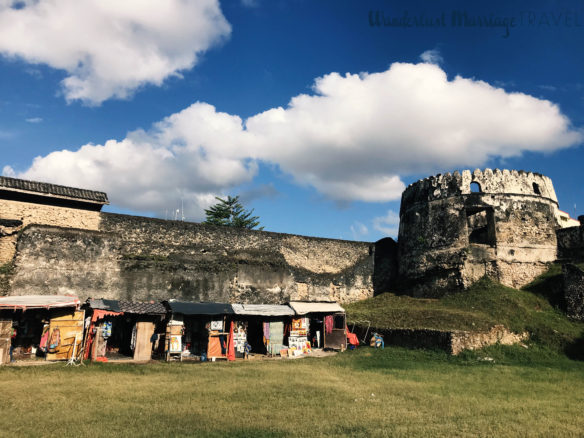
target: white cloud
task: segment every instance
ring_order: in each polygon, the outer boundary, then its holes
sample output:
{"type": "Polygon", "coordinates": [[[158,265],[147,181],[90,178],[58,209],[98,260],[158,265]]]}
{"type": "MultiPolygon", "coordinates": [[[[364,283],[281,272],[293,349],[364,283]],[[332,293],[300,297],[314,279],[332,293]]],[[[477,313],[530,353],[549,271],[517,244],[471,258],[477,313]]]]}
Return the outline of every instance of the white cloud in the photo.
{"type": "Polygon", "coordinates": [[[434,64],[438,65],[443,63],[443,58],[441,55],[440,51],[437,49],[433,49],[431,50],[427,50],[420,55],[420,59],[425,63],[434,64]]]}
{"type": "Polygon", "coordinates": [[[240,154],[236,147],[241,144],[242,122],[238,117],[218,112],[208,104],[196,103],[186,109],[159,122],[148,132],[134,131],[121,141],[109,140],[103,145],[86,144],[76,151],[56,151],[44,157],[37,157],[27,171],[18,175],[23,178],[106,191],[112,203],[118,206],[139,211],[154,212],[163,217],[165,210],[172,211],[184,203],[186,216],[192,219],[202,219],[204,209],[215,202],[214,197],[229,188],[250,181],[257,171],[256,163],[240,154]]]}
{"type": "Polygon", "coordinates": [[[12,167],[8,165],[7,165],[3,167],[2,172],[2,176],[11,177],[17,176],[16,175],[16,173],[12,167]]]}
{"type": "Polygon", "coordinates": [[[350,230],[352,234],[354,240],[359,240],[363,238],[365,236],[369,234],[369,231],[366,225],[358,221],[356,221],[350,226],[350,230]]]}
{"type": "Polygon", "coordinates": [[[395,211],[389,210],[385,216],[377,217],[373,218],[373,228],[378,231],[392,237],[397,237],[399,229],[399,215],[395,211]]]}
{"type": "Polygon", "coordinates": [[[64,70],[69,74],[62,82],[64,94],[68,101],[79,100],[95,105],[113,97],[126,98],[139,87],[146,84],[160,85],[168,76],[179,75],[181,70],[190,69],[197,63],[198,56],[230,34],[230,26],[222,14],[217,0],[186,1],[182,0],[126,0],[122,2],[110,0],[28,0],[20,2],[18,8],[12,7],[12,0],[0,0],[0,53],[6,56],[15,56],[33,64],[46,64],[54,68],[64,70]]]}
{"type": "Polygon", "coordinates": [[[276,163],[286,172],[292,174],[299,183],[312,185],[327,196],[339,200],[387,201],[399,198],[404,186],[398,176],[416,173],[429,173],[462,167],[483,165],[491,156],[507,157],[520,155],[524,151],[549,151],[575,144],[582,140],[582,133],[571,129],[569,121],[553,103],[519,93],[508,93],[481,81],[456,77],[449,82],[444,71],[436,65],[395,63],[387,71],[371,74],[330,74],[316,80],[314,88],[315,95],[300,95],[293,98],[287,108],[274,108],[246,120],[247,131],[255,136],[256,157],[276,163]]]}
{"type": "MultiPolygon", "coordinates": [[[[569,121],[553,103],[521,93],[509,93],[481,81],[457,77],[449,81],[440,67],[428,63],[414,64],[395,63],[386,72],[358,75],[332,73],[316,80],[313,95],[295,96],[286,108],[274,108],[249,118],[244,122],[237,116],[219,112],[206,103],[196,103],[156,124],[148,131],[135,131],[122,140],[111,140],[102,145],[85,145],[77,151],[60,151],[35,159],[31,168],[22,173],[22,177],[107,191],[116,205],[137,210],[158,211],[176,206],[182,198],[189,201],[191,218],[201,217],[202,209],[213,201],[213,195],[232,191],[237,185],[254,180],[258,162],[268,163],[291,175],[298,184],[312,186],[332,200],[382,202],[399,199],[404,186],[401,176],[481,166],[490,158],[519,156],[523,151],[547,152],[577,144],[583,140],[582,132],[571,127],[569,121]]],[[[377,230],[395,231],[390,222],[377,221],[377,230]]]]}
{"type": "Polygon", "coordinates": [[[42,118],[38,117],[35,117],[31,118],[27,118],[24,120],[28,123],[40,123],[44,120],[42,118]]]}

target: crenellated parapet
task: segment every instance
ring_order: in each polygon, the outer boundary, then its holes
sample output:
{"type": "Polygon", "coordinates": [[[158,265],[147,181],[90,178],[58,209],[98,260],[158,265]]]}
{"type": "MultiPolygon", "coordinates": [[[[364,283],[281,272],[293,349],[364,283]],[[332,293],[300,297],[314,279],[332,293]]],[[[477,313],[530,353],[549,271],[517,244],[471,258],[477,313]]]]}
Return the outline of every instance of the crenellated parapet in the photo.
{"type": "Polygon", "coordinates": [[[450,172],[429,177],[418,181],[408,186],[402,195],[402,208],[421,202],[428,202],[440,199],[470,194],[474,191],[487,194],[500,194],[534,196],[547,199],[557,204],[557,199],[551,179],[538,173],[513,170],[488,169],[482,170],[476,169],[473,173],[469,170],[450,172]],[[474,190],[470,185],[476,183],[474,190]]]}

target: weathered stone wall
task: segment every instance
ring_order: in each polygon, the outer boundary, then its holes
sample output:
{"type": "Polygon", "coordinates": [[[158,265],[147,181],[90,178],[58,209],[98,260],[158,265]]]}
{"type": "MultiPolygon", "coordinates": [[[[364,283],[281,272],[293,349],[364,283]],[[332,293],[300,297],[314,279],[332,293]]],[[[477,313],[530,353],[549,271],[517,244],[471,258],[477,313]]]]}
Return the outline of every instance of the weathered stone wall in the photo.
{"type": "Polygon", "coordinates": [[[24,227],[31,224],[39,224],[63,227],[93,230],[99,229],[100,216],[100,212],[74,208],[46,205],[34,203],[0,199],[0,265],[12,261],[15,251],[18,232],[24,227]]]}
{"type": "Polygon", "coordinates": [[[356,301],[373,295],[372,277],[374,252],[371,244],[247,230],[102,213],[98,231],[32,226],[25,229],[19,238],[10,294],[37,294],[76,293],[80,298],[95,297],[141,300],[174,298],[195,301],[219,301],[253,303],[280,303],[290,300],[336,300],[340,302],[356,301]]]}
{"type": "Polygon", "coordinates": [[[409,186],[403,193],[400,213],[399,248],[399,271],[402,289],[419,296],[439,296],[447,289],[467,287],[482,276],[487,275],[508,286],[521,287],[546,270],[549,264],[556,259],[557,249],[556,231],[557,201],[551,180],[544,176],[532,173],[489,170],[448,174],[427,178],[409,186]],[[480,192],[471,192],[472,182],[479,184],[480,192]]]}
{"type": "Polygon", "coordinates": [[[584,271],[578,267],[572,264],[566,264],[562,266],[563,276],[563,282],[564,296],[566,304],[566,310],[569,317],[580,320],[584,320],[584,271]]]}
{"type": "Polygon", "coordinates": [[[427,329],[380,329],[356,325],[353,330],[361,341],[366,337],[365,341],[368,345],[374,331],[384,338],[385,345],[394,345],[409,348],[440,349],[455,356],[465,350],[473,350],[496,344],[511,345],[527,340],[530,335],[526,332],[519,334],[511,332],[501,325],[496,325],[487,331],[447,331],[427,329]]]}
{"type": "Polygon", "coordinates": [[[574,227],[557,229],[558,253],[558,258],[561,260],[584,261],[584,225],[574,227]]]}

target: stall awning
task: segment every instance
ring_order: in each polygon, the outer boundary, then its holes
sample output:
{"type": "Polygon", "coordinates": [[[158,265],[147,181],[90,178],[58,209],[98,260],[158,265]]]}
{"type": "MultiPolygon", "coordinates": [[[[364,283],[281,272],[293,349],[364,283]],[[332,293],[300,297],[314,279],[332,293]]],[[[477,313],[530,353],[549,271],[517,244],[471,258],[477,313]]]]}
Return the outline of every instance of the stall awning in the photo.
{"type": "Polygon", "coordinates": [[[290,307],[299,315],[304,315],[310,313],[336,313],[345,311],[340,305],[335,302],[302,302],[297,301],[289,303],[290,307]]]}
{"type": "Polygon", "coordinates": [[[29,309],[43,309],[70,307],[79,307],[80,303],[79,298],[72,296],[46,295],[30,295],[26,296],[14,296],[0,297],[0,309],[20,309],[24,310],[29,309]]]}
{"type": "Polygon", "coordinates": [[[232,307],[235,314],[242,315],[272,316],[290,316],[295,314],[293,310],[289,306],[285,305],[275,305],[253,304],[232,304],[232,307]]]}
{"type": "Polygon", "coordinates": [[[87,302],[90,308],[95,309],[104,310],[114,312],[121,312],[118,300],[98,299],[88,299],[87,302]]]}
{"type": "Polygon", "coordinates": [[[169,301],[167,303],[173,313],[188,315],[224,315],[233,314],[234,312],[230,304],[222,303],[199,303],[191,302],[169,301]]]}
{"type": "Polygon", "coordinates": [[[133,314],[152,315],[162,315],[166,313],[166,309],[163,304],[159,303],[141,302],[136,302],[100,299],[89,299],[87,303],[90,308],[115,312],[120,312],[133,314]]]}

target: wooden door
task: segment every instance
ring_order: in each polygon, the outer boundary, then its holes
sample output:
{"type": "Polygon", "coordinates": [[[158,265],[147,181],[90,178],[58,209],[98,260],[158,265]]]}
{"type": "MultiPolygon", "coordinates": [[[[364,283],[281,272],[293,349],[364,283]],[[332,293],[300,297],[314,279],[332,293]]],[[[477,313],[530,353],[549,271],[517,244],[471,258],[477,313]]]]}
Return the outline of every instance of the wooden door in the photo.
{"type": "Polygon", "coordinates": [[[12,320],[0,320],[0,364],[10,363],[10,353],[11,340],[12,324],[12,320]]]}
{"type": "Polygon", "coordinates": [[[46,360],[65,360],[70,359],[75,349],[75,355],[79,354],[83,337],[84,323],[84,310],[75,311],[56,317],[50,318],[49,335],[49,351],[46,356],[46,360]],[[51,342],[55,338],[57,341],[55,347],[51,350],[51,342]],[[58,337],[56,334],[58,330],[58,337]]]}
{"type": "Polygon", "coordinates": [[[150,322],[137,322],[136,326],[136,340],[134,354],[134,360],[143,361],[150,360],[152,356],[152,344],[151,339],[155,329],[154,323],[150,322]]]}

